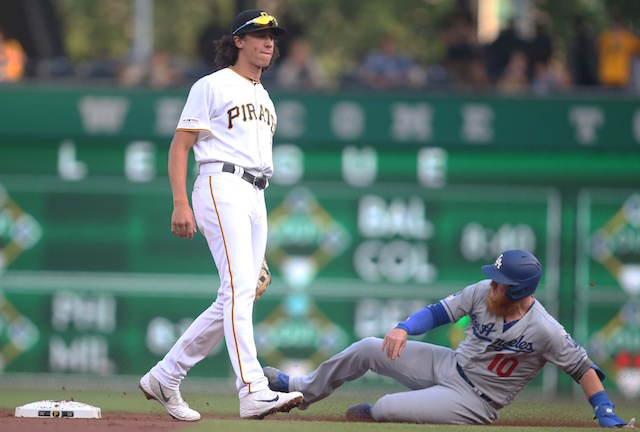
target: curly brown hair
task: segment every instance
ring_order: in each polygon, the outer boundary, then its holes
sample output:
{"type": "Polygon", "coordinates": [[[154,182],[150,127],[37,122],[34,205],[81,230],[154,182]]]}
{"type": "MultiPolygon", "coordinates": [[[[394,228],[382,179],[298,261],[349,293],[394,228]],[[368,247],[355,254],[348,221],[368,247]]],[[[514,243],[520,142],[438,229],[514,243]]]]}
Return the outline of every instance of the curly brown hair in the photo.
{"type": "MultiPolygon", "coordinates": [[[[214,43],[216,51],[215,62],[216,66],[220,69],[233,65],[237,62],[239,49],[236,47],[233,35],[225,35],[214,43]]],[[[269,71],[279,56],[280,55],[278,47],[274,39],[274,52],[268,66],[263,68],[263,71],[269,71]]],[[[246,35],[238,36],[244,38],[246,35]]]]}

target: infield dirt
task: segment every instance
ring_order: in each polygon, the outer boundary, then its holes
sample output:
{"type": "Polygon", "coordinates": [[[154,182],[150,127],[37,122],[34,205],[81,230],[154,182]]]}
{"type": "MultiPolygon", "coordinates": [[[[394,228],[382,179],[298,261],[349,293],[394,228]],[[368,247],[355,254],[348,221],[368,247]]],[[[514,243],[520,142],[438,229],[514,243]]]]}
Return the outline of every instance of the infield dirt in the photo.
{"type": "MultiPolygon", "coordinates": [[[[42,431],[53,432],[131,432],[143,430],[152,430],[156,432],[168,432],[177,431],[191,424],[174,420],[169,415],[160,414],[102,413],[102,419],[57,419],[15,418],[13,410],[0,410],[0,423],[2,432],[38,432],[42,431]]],[[[589,428],[597,427],[597,423],[589,421],[564,421],[553,420],[534,422],[527,420],[518,421],[513,419],[496,421],[495,426],[543,426],[589,428]]],[[[283,415],[268,417],[262,421],[284,421],[341,422],[334,417],[330,418],[319,416],[294,417],[283,415]]],[[[203,415],[203,420],[212,419],[239,420],[237,416],[225,415],[203,415]]]]}

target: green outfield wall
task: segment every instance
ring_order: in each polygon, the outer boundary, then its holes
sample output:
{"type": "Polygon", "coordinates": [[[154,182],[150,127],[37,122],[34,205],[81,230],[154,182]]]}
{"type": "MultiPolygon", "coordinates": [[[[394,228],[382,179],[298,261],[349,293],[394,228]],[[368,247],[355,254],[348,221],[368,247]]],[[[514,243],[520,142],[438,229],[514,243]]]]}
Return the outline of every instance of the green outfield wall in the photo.
{"type": "MultiPolygon", "coordinates": [[[[256,339],[262,363],[306,371],[361,337],[381,336],[411,313],[484,277],[479,266],[493,261],[501,250],[519,248],[533,251],[545,267],[537,296],[608,373],[607,385],[637,397],[632,386],[640,378],[640,106],[637,99],[621,95],[537,97],[428,94],[272,94],[279,120],[273,148],[276,172],[266,193],[270,228],[267,256],[274,275],[273,285],[255,308],[256,339]]],[[[218,284],[216,270],[201,234],[191,241],[175,238],[169,230],[172,202],[166,168],[169,143],[188,90],[170,91],[122,90],[112,88],[0,87],[0,369],[4,374],[45,373],[104,375],[140,375],[157,362],[191,321],[214,300],[218,284]]],[[[229,378],[232,374],[223,344],[189,376],[229,378]]],[[[420,339],[454,347],[463,335],[463,323],[435,330],[420,339]]],[[[533,384],[551,392],[569,388],[563,374],[550,367],[533,384]]],[[[193,163],[189,183],[194,180],[198,168],[193,163]]]]}

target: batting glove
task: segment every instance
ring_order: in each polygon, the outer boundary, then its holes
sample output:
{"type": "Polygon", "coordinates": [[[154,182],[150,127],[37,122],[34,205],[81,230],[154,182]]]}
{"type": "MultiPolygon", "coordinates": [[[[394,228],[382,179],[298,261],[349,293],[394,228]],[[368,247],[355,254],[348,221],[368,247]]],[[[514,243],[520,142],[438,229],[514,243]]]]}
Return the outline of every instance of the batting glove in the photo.
{"type": "Polygon", "coordinates": [[[596,419],[598,420],[600,427],[607,428],[621,427],[627,424],[622,419],[615,415],[614,409],[614,405],[610,400],[605,391],[600,391],[589,398],[589,401],[593,407],[596,419]]]}

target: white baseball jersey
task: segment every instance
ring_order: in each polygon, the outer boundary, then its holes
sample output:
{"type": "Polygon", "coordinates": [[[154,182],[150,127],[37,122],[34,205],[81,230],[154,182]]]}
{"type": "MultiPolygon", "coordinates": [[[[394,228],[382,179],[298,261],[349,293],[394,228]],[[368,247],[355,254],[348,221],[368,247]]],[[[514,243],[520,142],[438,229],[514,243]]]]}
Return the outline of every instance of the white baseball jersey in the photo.
{"type": "Polygon", "coordinates": [[[274,105],[262,84],[253,82],[229,67],[204,77],[197,81],[192,87],[177,126],[177,130],[198,131],[197,140],[193,148],[195,159],[199,164],[210,162],[226,162],[242,167],[246,170],[258,172],[269,178],[273,173],[272,150],[272,138],[276,128],[277,120],[274,105]]]}
{"type": "Polygon", "coordinates": [[[466,330],[466,337],[456,350],[457,363],[462,367],[473,384],[494,401],[504,406],[509,404],[520,390],[538,374],[547,362],[555,364],[576,380],[593,365],[583,348],[575,342],[560,324],[545,309],[536,299],[528,312],[517,322],[505,331],[504,318],[496,316],[488,311],[485,300],[490,290],[490,280],[484,280],[467,287],[462,291],[440,301],[453,323],[467,314],[472,319],[466,330]]]}

